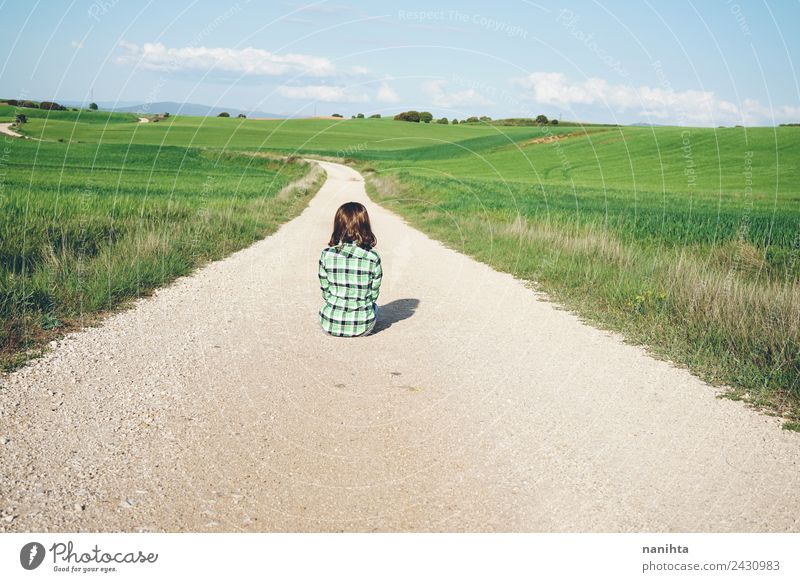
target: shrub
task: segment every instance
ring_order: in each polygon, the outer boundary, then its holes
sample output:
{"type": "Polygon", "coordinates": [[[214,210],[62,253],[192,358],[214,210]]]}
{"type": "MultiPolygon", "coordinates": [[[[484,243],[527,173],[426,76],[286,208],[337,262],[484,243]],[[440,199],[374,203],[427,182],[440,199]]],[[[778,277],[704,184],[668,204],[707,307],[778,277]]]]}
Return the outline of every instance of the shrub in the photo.
{"type": "Polygon", "coordinates": [[[343,118],[343,116],[342,115],[338,113],[334,113],[333,115],[332,113],[332,117],[337,118],[343,118]]]}
{"type": "Polygon", "coordinates": [[[432,121],[433,117],[431,113],[426,111],[419,113],[419,119],[420,121],[425,123],[429,123],[432,121]]]}
{"type": "Polygon", "coordinates": [[[38,106],[35,102],[27,100],[23,100],[19,105],[22,107],[31,108],[38,108],[38,106]]]}
{"type": "Polygon", "coordinates": [[[163,119],[164,118],[166,118],[170,117],[170,113],[168,112],[166,112],[162,114],[163,119]]]}
{"type": "Polygon", "coordinates": [[[237,116],[237,118],[244,119],[246,119],[246,115],[242,113],[239,113],[237,116]]]}
{"type": "Polygon", "coordinates": [[[23,124],[27,122],[27,116],[24,114],[17,114],[16,116],[15,123],[18,124],[23,124]]]}
{"type": "Polygon", "coordinates": [[[10,99],[5,101],[8,105],[13,106],[17,106],[19,105],[19,101],[15,99],[10,99]]]}
{"type": "Polygon", "coordinates": [[[89,104],[89,109],[94,111],[98,110],[98,105],[95,103],[93,102],[89,104]]]}
{"type": "Polygon", "coordinates": [[[418,123],[420,120],[420,112],[413,110],[409,110],[411,111],[402,112],[394,116],[395,120],[414,122],[418,123]]]}
{"type": "Polygon", "coordinates": [[[226,118],[230,117],[230,114],[227,112],[223,111],[218,114],[218,117],[222,117],[226,118]]]}
{"type": "Polygon", "coordinates": [[[545,115],[541,114],[537,116],[535,120],[537,124],[541,124],[543,125],[548,123],[548,119],[545,115]]]}
{"type": "Polygon", "coordinates": [[[449,122],[447,118],[446,117],[442,117],[435,122],[438,124],[449,124],[449,122]]]}
{"type": "Polygon", "coordinates": [[[55,102],[44,101],[39,104],[39,108],[45,110],[61,111],[66,109],[65,107],[55,102]]]}
{"type": "Polygon", "coordinates": [[[371,115],[368,117],[372,119],[375,118],[381,118],[381,114],[377,113],[375,114],[371,115]]]}
{"type": "Polygon", "coordinates": [[[551,119],[550,122],[551,125],[558,125],[559,122],[558,119],[551,119]]]}

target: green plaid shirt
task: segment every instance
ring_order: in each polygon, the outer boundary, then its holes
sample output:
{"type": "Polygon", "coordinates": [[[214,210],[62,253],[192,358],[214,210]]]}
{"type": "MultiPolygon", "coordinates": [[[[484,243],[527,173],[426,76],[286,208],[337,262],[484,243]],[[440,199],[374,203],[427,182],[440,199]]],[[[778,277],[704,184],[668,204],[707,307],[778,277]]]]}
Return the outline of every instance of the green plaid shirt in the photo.
{"type": "Polygon", "coordinates": [[[374,250],[366,250],[352,243],[344,243],[323,250],[319,262],[319,280],[325,304],[319,312],[320,322],[324,330],[331,335],[351,337],[361,335],[374,327],[375,319],[373,305],[377,300],[382,277],[382,270],[380,258],[374,250]]]}

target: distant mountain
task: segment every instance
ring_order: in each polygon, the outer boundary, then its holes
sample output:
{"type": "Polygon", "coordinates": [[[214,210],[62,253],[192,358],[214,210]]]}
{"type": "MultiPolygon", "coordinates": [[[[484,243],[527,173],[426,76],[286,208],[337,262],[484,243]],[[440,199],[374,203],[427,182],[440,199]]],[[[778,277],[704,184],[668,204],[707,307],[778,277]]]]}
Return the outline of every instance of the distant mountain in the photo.
{"type": "Polygon", "coordinates": [[[292,116],[260,111],[252,111],[229,107],[211,106],[202,104],[170,102],[155,102],[132,105],[108,107],[98,103],[102,109],[111,109],[118,112],[124,112],[148,114],[167,113],[176,115],[214,117],[224,111],[234,117],[243,112],[248,118],[283,118],[292,116]]]}

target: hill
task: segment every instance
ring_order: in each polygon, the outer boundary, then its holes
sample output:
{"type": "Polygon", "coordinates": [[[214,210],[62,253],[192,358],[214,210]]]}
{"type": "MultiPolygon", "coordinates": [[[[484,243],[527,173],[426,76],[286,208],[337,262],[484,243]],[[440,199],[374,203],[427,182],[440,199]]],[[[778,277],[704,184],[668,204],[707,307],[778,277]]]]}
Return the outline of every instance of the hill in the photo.
{"type": "MultiPolygon", "coordinates": [[[[265,120],[172,116],[157,123],[139,124],[133,114],[115,113],[108,123],[90,123],[109,113],[57,112],[60,116],[33,117],[20,130],[48,148],[50,163],[60,171],[77,150],[73,144],[103,144],[103,151],[90,158],[97,169],[112,159],[110,145],[117,145],[123,161],[138,151],[130,146],[152,146],[152,153],[174,148],[175,180],[195,166],[198,148],[224,159],[240,150],[250,155],[239,171],[246,175],[262,163],[256,152],[329,156],[352,162],[367,176],[372,199],[386,204],[426,233],[484,262],[535,284],[561,303],[604,326],[616,330],[711,380],[740,388],[737,396],[780,408],[800,402],[800,249],[797,233],[800,222],[800,132],[795,128],[688,128],[670,127],[445,125],[410,123],[385,119],[319,119],[265,120]]],[[[165,156],[153,155],[141,167],[143,181],[129,186],[146,198],[156,176],[169,170],[165,156]]],[[[12,163],[39,171],[43,159],[20,153],[12,163]]],[[[54,232],[47,225],[54,215],[51,209],[41,214],[43,247],[54,232]]],[[[52,176],[60,205],[73,196],[52,176]]],[[[22,187],[14,204],[24,210],[28,193],[22,187]]],[[[48,285],[46,256],[43,250],[41,283],[48,285]]],[[[10,212],[9,233],[24,222],[10,212]]],[[[112,239],[105,252],[113,255],[117,247],[112,239]]],[[[32,183],[24,175],[19,184],[32,183]]]]}

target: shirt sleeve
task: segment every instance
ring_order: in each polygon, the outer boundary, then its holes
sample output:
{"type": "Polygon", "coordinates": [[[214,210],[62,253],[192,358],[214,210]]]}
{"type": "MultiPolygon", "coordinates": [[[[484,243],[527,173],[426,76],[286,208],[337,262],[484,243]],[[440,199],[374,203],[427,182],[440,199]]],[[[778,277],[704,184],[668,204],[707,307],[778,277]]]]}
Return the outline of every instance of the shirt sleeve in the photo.
{"type": "Polygon", "coordinates": [[[318,275],[319,276],[320,288],[322,292],[323,299],[327,299],[328,291],[330,284],[328,278],[327,271],[324,264],[324,253],[320,258],[319,262],[318,275]]]}
{"type": "Polygon", "coordinates": [[[383,273],[380,258],[378,258],[373,268],[370,287],[369,296],[372,302],[376,302],[378,298],[383,273]]]}

